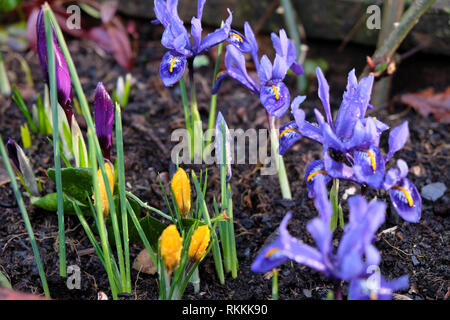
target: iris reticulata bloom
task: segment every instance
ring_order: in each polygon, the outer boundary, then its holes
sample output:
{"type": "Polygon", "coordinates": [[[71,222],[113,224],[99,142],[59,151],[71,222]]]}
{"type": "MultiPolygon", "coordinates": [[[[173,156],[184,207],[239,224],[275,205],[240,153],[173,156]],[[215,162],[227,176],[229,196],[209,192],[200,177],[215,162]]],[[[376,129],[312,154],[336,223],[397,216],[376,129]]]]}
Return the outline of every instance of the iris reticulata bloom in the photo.
{"type": "Polygon", "coordinates": [[[161,42],[163,46],[170,50],[163,56],[160,68],[160,76],[165,86],[171,86],[177,82],[184,73],[188,59],[193,59],[194,57],[220,43],[227,40],[239,46],[243,49],[248,49],[248,43],[243,39],[239,33],[231,29],[232,15],[229,9],[229,16],[224,23],[222,27],[202,38],[202,28],[201,21],[203,10],[206,0],[199,0],[197,4],[197,17],[193,17],[191,21],[191,33],[193,40],[191,44],[189,35],[181,19],[179,18],[177,8],[178,0],[154,0],[154,9],[157,19],[152,22],[156,24],[160,23],[164,26],[165,30],[162,36],[161,42]]]}
{"type": "MultiPolygon", "coordinates": [[[[305,244],[290,235],[287,229],[287,225],[291,217],[291,213],[286,214],[279,228],[279,237],[258,254],[251,267],[251,271],[264,273],[273,269],[288,259],[312,268],[332,278],[351,282],[364,279],[370,266],[378,266],[380,262],[380,254],[372,243],[375,237],[375,232],[385,220],[385,213],[386,205],[380,201],[372,201],[368,203],[362,196],[356,196],[349,198],[348,203],[350,212],[348,224],[345,229],[337,250],[333,250],[333,235],[330,229],[330,221],[332,214],[332,207],[328,199],[324,176],[319,176],[314,186],[316,198],[314,202],[320,216],[307,223],[307,229],[316,243],[316,248],[305,244]]],[[[356,295],[356,289],[352,294],[356,295]]]]}
{"type": "Polygon", "coordinates": [[[317,67],[316,71],[319,84],[319,97],[322,102],[325,112],[325,117],[315,108],[316,125],[305,120],[305,112],[299,107],[305,98],[301,96],[294,99],[291,105],[291,109],[295,120],[287,123],[280,128],[280,144],[279,153],[284,154],[295,142],[304,137],[319,143],[323,146],[323,160],[317,160],[306,167],[305,178],[308,189],[309,197],[314,197],[313,182],[317,175],[326,176],[326,183],[332,178],[349,180],[378,189],[382,188],[389,191],[392,204],[402,218],[410,222],[416,222],[420,219],[421,205],[420,195],[415,186],[405,178],[408,171],[406,164],[402,160],[401,165],[406,166],[406,170],[391,169],[386,173],[386,165],[395,153],[403,148],[409,136],[408,121],[390,130],[389,139],[389,150],[385,157],[379,149],[379,143],[382,132],[388,129],[387,125],[373,117],[365,117],[366,110],[372,108],[369,103],[373,82],[373,76],[364,77],[358,84],[354,69],[349,73],[346,91],[334,122],[332,118],[329,97],[329,86],[321,70],[317,67]]]}
{"type": "Polygon", "coordinates": [[[258,94],[262,104],[270,115],[281,117],[286,112],[289,107],[290,101],[290,93],[283,81],[289,68],[297,75],[304,73],[302,67],[296,60],[296,50],[294,45],[290,39],[288,39],[284,30],[280,30],[280,37],[272,32],[272,39],[276,55],[273,64],[265,54],[260,60],[258,56],[258,45],[252,29],[246,21],[244,27],[246,41],[247,41],[257,70],[258,82],[249,76],[246,67],[246,61],[242,51],[237,48],[233,45],[228,45],[225,57],[225,62],[226,70],[218,74],[216,84],[211,93],[217,93],[223,79],[228,76],[234,79],[253,93],[258,94]]]}

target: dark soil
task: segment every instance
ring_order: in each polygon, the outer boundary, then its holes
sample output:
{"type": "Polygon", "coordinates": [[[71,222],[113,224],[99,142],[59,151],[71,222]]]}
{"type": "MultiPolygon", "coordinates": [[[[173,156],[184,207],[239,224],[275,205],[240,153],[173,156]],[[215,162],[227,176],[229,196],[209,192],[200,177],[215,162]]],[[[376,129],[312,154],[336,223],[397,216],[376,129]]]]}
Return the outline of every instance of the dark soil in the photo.
{"type": "MultiPolygon", "coordinates": [[[[220,285],[216,276],[212,257],[207,257],[200,266],[201,292],[195,295],[191,286],[187,288],[184,299],[271,299],[271,276],[250,272],[250,266],[259,250],[277,228],[287,211],[294,212],[290,227],[291,233],[307,243],[314,243],[306,230],[306,223],[317,215],[312,201],[308,199],[304,179],[304,168],[312,160],[321,158],[320,146],[303,139],[286,154],[285,160],[294,200],[290,202],[282,201],[277,176],[260,176],[259,167],[255,165],[234,165],[231,183],[233,191],[236,238],[239,262],[239,271],[236,280],[227,275],[225,285],[220,285]]],[[[131,72],[138,82],[132,91],[129,104],[123,112],[126,178],[132,192],[151,205],[166,211],[156,178],[159,171],[168,182],[170,166],[170,150],[177,143],[170,141],[171,131],[185,126],[179,90],[176,86],[169,89],[164,87],[159,77],[159,62],[165,50],[159,43],[160,29],[152,29],[147,22],[141,22],[137,64],[131,72]]],[[[397,226],[396,231],[380,235],[376,245],[382,254],[382,274],[389,279],[406,274],[410,275],[410,288],[401,293],[413,299],[443,299],[449,289],[449,207],[450,195],[448,190],[445,195],[434,203],[423,200],[422,218],[418,224],[406,223],[388,208],[387,221],[379,231],[397,226]]],[[[96,299],[97,292],[104,291],[110,296],[108,280],[102,265],[94,253],[85,253],[91,245],[76,217],[68,216],[66,222],[68,265],[78,265],[82,272],[81,290],[68,290],[64,279],[59,276],[57,226],[56,214],[37,210],[28,204],[28,210],[43,260],[53,299],[96,299]]],[[[449,127],[418,115],[415,111],[397,103],[393,103],[381,110],[374,110],[370,113],[393,127],[408,119],[410,125],[410,138],[405,148],[396,155],[406,160],[410,168],[409,177],[419,189],[430,182],[442,182],[449,186],[449,127]]],[[[0,269],[8,275],[14,288],[25,292],[42,293],[38,272],[21,215],[17,207],[0,207],[0,269]]],[[[312,41],[310,45],[310,57],[322,57],[330,63],[327,78],[330,84],[332,108],[337,111],[346,84],[347,74],[354,66],[360,74],[371,48],[350,45],[342,52],[337,52],[338,43],[312,41]]],[[[431,86],[441,90],[449,84],[450,65],[448,58],[418,54],[403,62],[394,78],[393,94],[416,91],[431,86]]],[[[108,54],[102,54],[92,43],[70,38],[69,46],[88,98],[92,102],[97,81],[102,81],[110,93],[114,87],[117,76],[126,74],[108,54]]],[[[226,80],[220,92],[217,104],[231,128],[266,128],[266,115],[257,98],[230,80],[226,80]]],[[[334,284],[322,275],[304,266],[287,263],[280,267],[279,285],[280,299],[324,298],[334,284]]],[[[35,91],[27,86],[19,64],[10,51],[3,54],[12,84],[16,83],[29,105],[36,102],[36,92],[44,92],[37,56],[32,51],[25,55],[35,79],[35,91]]],[[[41,178],[46,192],[54,191],[55,187],[45,174],[46,169],[53,166],[52,149],[45,136],[33,136],[33,145],[27,152],[37,175],[41,178]]],[[[11,99],[0,96],[0,132],[5,142],[8,136],[20,141],[19,126],[26,121],[19,109],[11,99]]],[[[132,270],[133,293],[130,299],[157,299],[156,277],[132,270]]],[[[209,105],[211,70],[205,68],[196,73],[199,105],[205,124],[209,105]]],[[[310,82],[310,93],[303,106],[307,111],[307,117],[312,118],[314,107],[323,110],[317,96],[316,79],[310,82]]],[[[220,194],[218,168],[208,167],[208,201],[220,194]]],[[[0,185],[0,203],[15,205],[15,198],[7,182],[0,185]]],[[[133,260],[142,248],[135,243],[131,250],[133,260]]],[[[295,86],[295,79],[288,80],[293,95],[295,86]]],[[[0,166],[0,182],[5,181],[4,171],[0,166]]],[[[378,197],[390,203],[385,193],[379,193],[378,197]]],[[[186,166],[197,171],[206,166],[186,166]]],[[[85,130],[82,118],[78,116],[79,125],[85,130]]],[[[290,120],[288,112],[280,123],[290,120]]],[[[263,44],[261,52],[271,49],[263,44]]],[[[386,147],[387,137],[382,137],[386,147]]],[[[344,184],[342,191],[351,184],[344,184]]]]}

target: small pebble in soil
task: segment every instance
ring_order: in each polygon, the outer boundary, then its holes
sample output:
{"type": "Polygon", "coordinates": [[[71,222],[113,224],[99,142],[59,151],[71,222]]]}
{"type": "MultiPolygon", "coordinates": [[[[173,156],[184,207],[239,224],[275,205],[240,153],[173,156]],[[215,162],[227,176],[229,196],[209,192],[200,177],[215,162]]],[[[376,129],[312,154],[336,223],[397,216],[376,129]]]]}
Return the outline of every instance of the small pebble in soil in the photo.
{"type": "Polygon", "coordinates": [[[421,195],[426,199],[434,202],[444,195],[445,191],[447,190],[446,185],[440,182],[436,182],[436,183],[429,184],[425,186],[421,189],[421,195]]]}
{"type": "Polygon", "coordinates": [[[416,266],[420,264],[419,260],[415,257],[417,256],[412,255],[414,256],[411,256],[412,261],[414,266],[416,266]]]}

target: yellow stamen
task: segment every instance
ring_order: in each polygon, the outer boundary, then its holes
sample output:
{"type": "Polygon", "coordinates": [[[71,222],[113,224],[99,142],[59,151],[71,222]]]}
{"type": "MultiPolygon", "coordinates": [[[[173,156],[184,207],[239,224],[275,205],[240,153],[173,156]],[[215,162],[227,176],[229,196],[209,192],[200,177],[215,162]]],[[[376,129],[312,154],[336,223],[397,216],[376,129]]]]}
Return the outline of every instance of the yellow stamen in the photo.
{"type": "Polygon", "coordinates": [[[400,186],[395,186],[391,188],[399,190],[403,192],[408,201],[408,203],[410,207],[413,207],[414,203],[412,197],[408,191],[404,188],[400,186]]]}
{"type": "Polygon", "coordinates": [[[280,135],[280,139],[281,138],[288,132],[293,131],[299,134],[301,134],[297,129],[293,128],[288,128],[284,130],[283,130],[280,135]]]}
{"type": "Polygon", "coordinates": [[[174,65],[176,61],[176,59],[178,58],[174,57],[171,59],[170,69],[169,70],[171,74],[173,71],[174,65]]]}
{"type": "Polygon", "coordinates": [[[265,254],[265,258],[269,258],[271,256],[275,253],[281,250],[282,249],[277,248],[273,248],[271,249],[265,254]]]}
{"type": "Polygon", "coordinates": [[[231,33],[230,36],[237,38],[239,42],[243,42],[243,40],[241,36],[235,33],[231,33]]]}
{"type": "Polygon", "coordinates": [[[278,101],[279,99],[279,95],[277,87],[274,85],[272,85],[272,87],[274,91],[276,100],[278,101]]]}
{"type": "Polygon", "coordinates": [[[376,120],[378,119],[374,116],[373,119],[376,120]]]}
{"type": "Polygon", "coordinates": [[[370,150],[364,150],[366,151],[362,151],[369,155],[371,161],[371,165],[374,172],[376,170],[377,166],[375,158],[372,153],[373,152],[368,151],[370,150]]]}
{"type": "Polygon", "coordinates": [[[310,174],[307,178],[307,182],[309,182],[312,178],[318,174],[327,174],[327,171],[323,170],[319,170],[317,171],[316,171],[310,174]]]}

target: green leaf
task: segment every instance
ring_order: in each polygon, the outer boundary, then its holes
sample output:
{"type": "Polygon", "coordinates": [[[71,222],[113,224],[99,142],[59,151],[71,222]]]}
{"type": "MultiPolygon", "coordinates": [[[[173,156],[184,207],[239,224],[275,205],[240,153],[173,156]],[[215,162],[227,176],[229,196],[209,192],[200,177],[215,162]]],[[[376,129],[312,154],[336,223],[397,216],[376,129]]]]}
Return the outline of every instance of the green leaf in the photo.
{"type": "MultiPolygon", "coordinates": [[[[35,206],[42,209],[53,212],[57,212],[57,193],[51,193],[41,197],[31,197],[31,203],[35,206]]],[[[83,210],[88,208],[87,206],[75,200],[71,200],[63,193],[63,206],[65,214],[74,215],[75,211],[72,201],[76,201],[76,202],[82,210],[85,215],[91,215],[89,210],[83,210]]]]}
{"type": "Polygon", "coordinates": [[[0,271],[0,287],[3,287],[7,289],[12,289],[11,285],[7,277],[0,271]]]}
{"type": "MultiPolygon", "coordinates": [[[[63,191],[72,197],[84,203],[86,199],[85,198],[85,192],[87,191],[90,196],[92,193],[92,178],[91,169],[85,168],[61,168],[62,187],[63,191]]],[[[53,167],[47,170],[48,177],[55,183],[55,171],[53,167]]]]}

